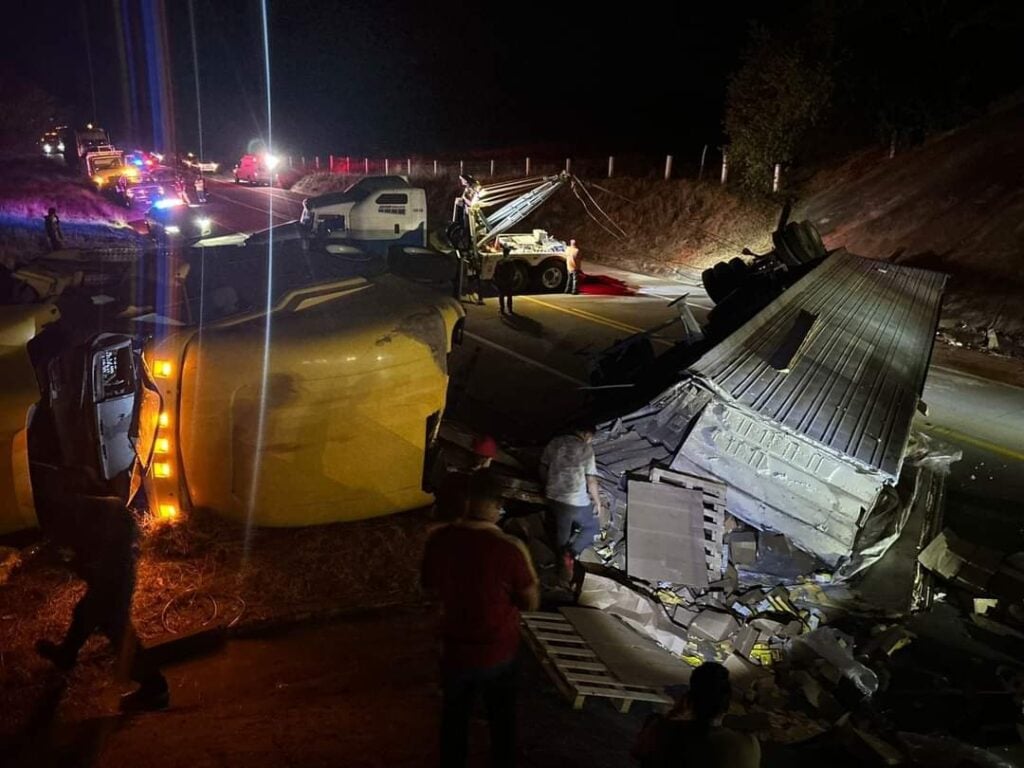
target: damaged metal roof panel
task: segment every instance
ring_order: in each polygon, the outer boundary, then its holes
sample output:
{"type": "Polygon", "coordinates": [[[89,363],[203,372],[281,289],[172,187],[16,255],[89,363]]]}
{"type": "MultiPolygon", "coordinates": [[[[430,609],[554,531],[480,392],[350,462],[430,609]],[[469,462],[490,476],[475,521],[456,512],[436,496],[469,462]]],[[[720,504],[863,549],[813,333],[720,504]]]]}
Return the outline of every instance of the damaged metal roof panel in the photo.
{"type": "Polygon", "coordinates": [[[925,380],[946,276],[939,273],[867,259],[839,250],[708,353],[690,369],[724,397],[895,481],[898,476],[917,401],[925,380]]]}
{"type": "Polygon", "coordinates": [[[767,529],[785,533],[802,548],[833,564],[850,552],[855,542],[864,511],[872,508],[883,484],[880,474],[860,471],[814,442],[778,429],[768,420],[732,404],[719,402],[705,408],[671,465],[672,469],[720,478],[728,484],[726,504],[729,512],[762,530],[767,529]]]}

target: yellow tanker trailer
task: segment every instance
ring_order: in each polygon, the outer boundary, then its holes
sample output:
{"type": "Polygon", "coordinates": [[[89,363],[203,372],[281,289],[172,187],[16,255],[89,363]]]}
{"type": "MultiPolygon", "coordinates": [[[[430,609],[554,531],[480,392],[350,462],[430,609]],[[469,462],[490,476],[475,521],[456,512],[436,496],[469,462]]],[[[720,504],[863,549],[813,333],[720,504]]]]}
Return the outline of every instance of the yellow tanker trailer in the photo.
{"type": "MultiPolygon", "coordinates": [[[[448,381],[447,358],[460,333],[465,311],[450,295],[362,263],[346,264],[333,255],[304,251],[297,245],[276,251],[272,271],[265,248],[198,249],[175,271],[185,278],[165,283],[164,297],[73,348],[60,350],[48,364],[36,360],[36,370],[46,370],[40,389],[58,392],[53,402],[40,401],[40,411],[55,422],[56,448],[50,457],[34,457],[35,465],[72,467],[94,485],[90,490],[132,497],[141,484],[152,512],[169,521],[198,508],[261,526],[296,526],[367,518],[416,508],[431,501],[423,487],[425,463],[443,412],[448,381]],[[61,392],[76,392],[77,401],[62,404],[61,392]]],[[[47,473],[37,470],[32,481],[39,487],[47,473]]]]}

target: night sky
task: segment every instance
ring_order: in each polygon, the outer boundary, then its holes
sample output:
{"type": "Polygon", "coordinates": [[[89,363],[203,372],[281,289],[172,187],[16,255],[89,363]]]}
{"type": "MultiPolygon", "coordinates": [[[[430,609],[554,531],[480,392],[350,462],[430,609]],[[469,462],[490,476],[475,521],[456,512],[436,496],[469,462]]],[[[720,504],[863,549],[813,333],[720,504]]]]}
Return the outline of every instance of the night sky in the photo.
{"type": "MultiPolygon", "coordinates": [[[[836,56],[839,78],[833,102],[869,126],[874,120],[875,101],[912,99],[921,93],[968,95],[1004,91],[1014,83],[996,82],[1024,71],[1016,62],[1021,4],[994,0],[816,1],[731,2],[653,1],[637,3],[534,1],[463,3],[422,0],[269,0],[273,143],[278,152],[293,154],[447,155],[502,150],[582,156],[633,152],[694,154],[705,143],[720,143],[725,84],[738,62],[752,24],[764,24],[818,45],[829,34],[814,17],[842,8],[845,39],[836,56]],[[893,82],[904,90],[881,93],[893,82]]],[[[117,144],[200,151],[188,0],[6,0],[0,39],[0,65],[51,93],[76,123],[93,118],[110,129],[117,144]]],[[[205,155],[229,163],[243,153],[248,142],[265,137],[267,121],[260,3],[256,0],[194,0],[205,155]]]]}
{"type": "MultiPolygon", "coordinates": [[[[471,150],[572,147],[581,152],[646,150],[660,152],[717,139],[725,80],[746,37],[748,6],[742,3],[646,2],[641,14],[626,4],[539,2],[461,3],[354,0],[334,3],[305,0],[270,0],[270,38],[274,144],[283,151],[299,153],[451,153],[471,150]]],[[[37,22],[26,27],[6,26],[2,32],[3,58],[83,119],[92,112],[85,29],[91,55],[98,121],[110,128],[117,143],[147,142],[152,133],[150,69],[142,52],[154,36],[146,34],[142,8],[162,5],[154,0],[7,0],[15,14],[37,22]],[[115,7],[129,48],[120,67],[115,7]],[[135,118],[128,106],[137,92],[135,118]]],[[[194,0],[206,154],[228,160],[241,154],[248,140],[264,136],[266,121],[260,4],[254,0],[194,0]]],[[[187,0],[165,0],[167,63],[179,149],[199,151],[187,0]]]]}

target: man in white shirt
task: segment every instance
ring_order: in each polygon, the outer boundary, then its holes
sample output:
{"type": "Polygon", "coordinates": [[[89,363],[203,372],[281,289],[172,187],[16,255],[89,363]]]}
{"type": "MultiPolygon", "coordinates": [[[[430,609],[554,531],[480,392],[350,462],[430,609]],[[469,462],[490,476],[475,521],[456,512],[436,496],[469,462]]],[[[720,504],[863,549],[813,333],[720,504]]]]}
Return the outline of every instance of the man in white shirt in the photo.
{"type": "Polygon", "coordinates": [[[556,527],[556,543],[563,555],[567,576],[574,572],[574,563],[582,551],[591,545],[600,528],[598,519],[601,509],[597,472],[592,443],[595,431],[592,425],[578,427],[569,433],[556,436],[546,446],[540,461],[540,474],[544,482],[548,508],[554,516],[556,527]],[[573,536],[573,525],[579,528],[578,534],[573,536]]]}
{"type": "Polygon", "coordinates": [[[575,239],[571,239],[569,244],[566,248],[564,253],[567,271],[566,293],[575,295],[579,293],[578,286],[578,280],[581,269],[581,261],[580,250],[575,239]]]}

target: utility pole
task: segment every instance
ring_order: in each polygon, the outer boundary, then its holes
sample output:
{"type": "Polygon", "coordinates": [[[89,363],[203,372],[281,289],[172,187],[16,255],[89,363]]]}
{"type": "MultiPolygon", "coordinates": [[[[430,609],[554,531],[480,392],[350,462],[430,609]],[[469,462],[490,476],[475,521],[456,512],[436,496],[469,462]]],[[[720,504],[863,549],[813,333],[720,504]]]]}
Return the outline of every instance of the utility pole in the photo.
{"type": "Polygon", "coordinates": [[[197,49],[194,9],[193,0],[189,0],[188,5],[193,61],[193,66],[195,85],[195,93],[197,113],[198,137],[198,142],[199,156],[200,160],[205,160],[206,157],[204,152],[202,118],[200,92],[200,82],[197,49]]]}

